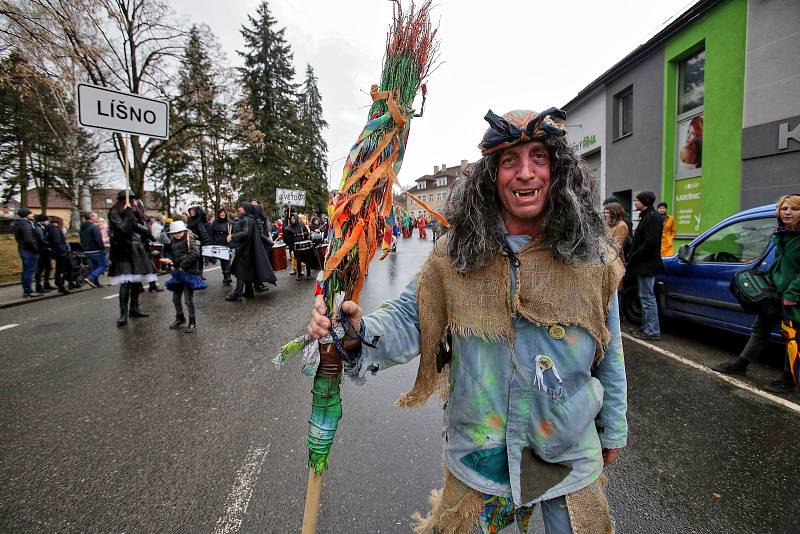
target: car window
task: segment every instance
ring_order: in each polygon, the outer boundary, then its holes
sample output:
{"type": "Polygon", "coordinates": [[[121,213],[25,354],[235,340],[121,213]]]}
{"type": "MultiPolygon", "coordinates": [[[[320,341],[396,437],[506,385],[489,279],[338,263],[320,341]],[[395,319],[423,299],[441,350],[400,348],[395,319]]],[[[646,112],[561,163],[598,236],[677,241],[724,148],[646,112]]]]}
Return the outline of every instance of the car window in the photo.
{"type": "Polygon", "coordinates": [[[764,252],[770,241],[776,222],[773,217],[742,221],[729,225],[712,234],[696,246],[693,258],[693,262],[714,263],[749,263],[759,258],[764,252]]]}

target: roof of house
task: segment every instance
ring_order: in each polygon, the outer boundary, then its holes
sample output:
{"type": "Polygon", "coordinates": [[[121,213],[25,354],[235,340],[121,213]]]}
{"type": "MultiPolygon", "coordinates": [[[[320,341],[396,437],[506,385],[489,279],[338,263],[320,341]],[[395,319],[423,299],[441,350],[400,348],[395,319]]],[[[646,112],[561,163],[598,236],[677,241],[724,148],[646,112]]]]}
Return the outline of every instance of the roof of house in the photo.
{"type": "Polygon", "coordinates": [[[412,191],[419,190],[419,182],[434,182],[439,178],[447,176],[447,187],[451,187],[460,175],[461,169],[461,165],[454,166],[448,167],[443,171],[441,170],[434,174],[426,174],[416,179],[417,184],[411,189],[412,191]]]}
{"type": "Polygon", "coordinates": [[[598,88],[613,80],[626,72],[662,46],[670,39],[685,28],[704,16],[709,10],[722,2],[724,0],[699,0],[672,22],[645,43],[638,47],[588,85],[567,103],[562,106],[563,109],[568,110],[579,103],[582,99],[591,94],[598,88]]]}
{"type": "MultiPolygon", "coordinates": [[[[91,192],[91,210],[106,210],[110,208],[116,200],[119,189],[93,189],[91,192]]],[[[47,209],[71,209],[71,201],[63,197],[55,190],[49,188],[47,199],[47,209]]],[[[144,203],[146,208],[151,209],[158,209],[161,205],[161,198],[159,193],[152,191],[145,191],[145,196],[144,203]]],[[[39,197],[38,188],[26,190],[27,207],[35,210],[42,208],[39,197]]]]}

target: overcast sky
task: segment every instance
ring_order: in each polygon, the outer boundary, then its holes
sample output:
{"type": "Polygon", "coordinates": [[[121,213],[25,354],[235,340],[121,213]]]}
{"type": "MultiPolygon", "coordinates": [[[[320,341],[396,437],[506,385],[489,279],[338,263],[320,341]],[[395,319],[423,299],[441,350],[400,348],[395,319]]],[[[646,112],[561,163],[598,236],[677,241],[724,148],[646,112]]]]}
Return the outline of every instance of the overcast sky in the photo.
{"type": "MultiPolygon", "coordinates": [[[[433,171],[433,165],[457,165],[461,159],[475,160],[480,156],[477,145],[486,127],[483,117],[489,108],[499,114],[521,108],[538,110],[565,104],[583,88],[695,2],[676,0],[645,2],[637,0],[491,0],[436,0],[433,14],[439,28],[441,66],[428,80],[428,97],[424,116],[413,121],[400,181],[410,185],[417,177],[433,171]]],[[[269,0],[270,8],[292,49],[298,78],[302,77],[307,63],[312,65],[319,80],[325,118],[330,125],[325,134],[334,187],[338,186],[343,160],[364,124],[370,103],[369,86],[379,81],[386,33],[391,19],[392,3],[388,0],[269,0]]],[[[192,22],[208,24],[220,41],[232,65],[242,64],[236,50],[244,49],[240,29],[255,12],[260,0],[170,0],[175,12],[192,22]]]]}

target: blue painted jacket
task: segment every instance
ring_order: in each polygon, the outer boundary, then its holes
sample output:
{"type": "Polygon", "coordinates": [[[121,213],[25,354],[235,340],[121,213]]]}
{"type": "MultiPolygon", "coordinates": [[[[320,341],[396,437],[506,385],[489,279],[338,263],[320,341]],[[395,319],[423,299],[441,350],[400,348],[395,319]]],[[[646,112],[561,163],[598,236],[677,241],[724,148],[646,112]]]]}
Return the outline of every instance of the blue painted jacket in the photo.
{"type": "MultiPolygon", "coordinates": [[[[444,453],[448,468],[461,481],[480,492],[512,497],[517,505],[525,505],[567,494],[589,485],[599,478],[603,468],[602,448],[623,448],[627,440],[627,389],[616,294],[607,318],[611,339],[603,359],[594,367],[595,341],[583,327],[568,325],[537,325],[520,316],[514,316],[514,350],[505,342],[451,333],[450,391],[444,409],[444,453]],[[525,492],[525,481],[532,477],[522,472],[523,455],[536,458],[546,464],[561,464],[563,473],[553,486],[525,492]]],[[[364,317],[366,339],[380,336],[375,348],[365,346],[360,364],[361,374],[367,369],[375,371],[411,361],[420,353],[420,330],[415,277],[398,298],[384,302],[376,311],[364,317]]],[[[507,241],[514,252],[531,240],[526,236],[508,236],[507,241]]],[[[515,269],[511,266],[512,294],[517,286],[515,269]]]]}

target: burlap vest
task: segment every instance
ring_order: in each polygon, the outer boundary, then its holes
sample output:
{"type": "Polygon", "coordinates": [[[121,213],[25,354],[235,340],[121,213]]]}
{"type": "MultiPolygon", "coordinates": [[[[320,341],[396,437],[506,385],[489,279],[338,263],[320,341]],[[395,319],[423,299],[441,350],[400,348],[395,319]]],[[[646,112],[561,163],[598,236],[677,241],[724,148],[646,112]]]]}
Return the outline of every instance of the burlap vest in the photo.
{"type": "Polygon", "coordinates": [[[448,367],[437,373],[436,354],[449,332],[466,337],[478,337],[508,344],[511,351],[514,343],[513,314],[517,313],[537,325],[576,325],[585,329],[596,341],[595,365],[601,359],[610,340],[606,321],[612,298],[625,269],[614,251],[609,251],[607,263],[586,263],[568,265],[555,258],[543,244],[534,242],[523,247],[515,254],[521,263],[517,271],[518,287],[512,301],[511,294],[510,259],[498,253],[491,265],[466,273],[458,273],[453,267],[446,249],[446,238],[439,240],[418,274],[417,297],[421,335],[421,352],[418,372],[413,388],[395,403],[401,407],[416,407],[422,405],[434,392],[446,400],[448,367]]]}

